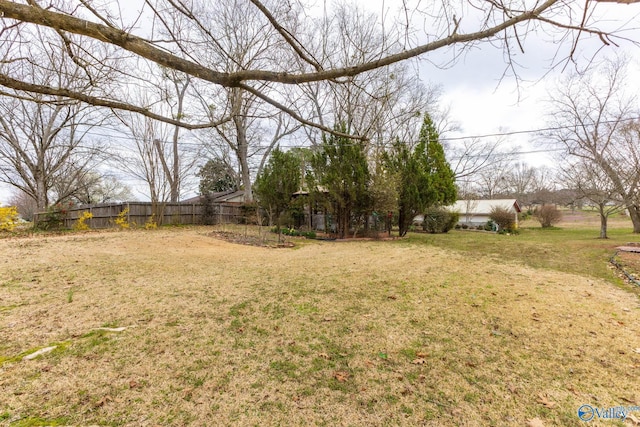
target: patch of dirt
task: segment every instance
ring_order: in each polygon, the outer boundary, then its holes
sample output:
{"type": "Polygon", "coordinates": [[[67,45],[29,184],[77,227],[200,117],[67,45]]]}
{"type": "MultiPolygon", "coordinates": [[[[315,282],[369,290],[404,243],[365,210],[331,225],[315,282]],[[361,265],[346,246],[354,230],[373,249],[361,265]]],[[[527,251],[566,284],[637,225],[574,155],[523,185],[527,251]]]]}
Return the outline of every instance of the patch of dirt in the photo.
{"type": "Polygon", "coordinates": [[[215,231],[209,234],[210,237],[231,243],[252,246],[272,248],[289,248],[296,247],[294,243],[289,241],[279,242],[258,236],[254,235],[237,233],[228,231],[215,231]]]}

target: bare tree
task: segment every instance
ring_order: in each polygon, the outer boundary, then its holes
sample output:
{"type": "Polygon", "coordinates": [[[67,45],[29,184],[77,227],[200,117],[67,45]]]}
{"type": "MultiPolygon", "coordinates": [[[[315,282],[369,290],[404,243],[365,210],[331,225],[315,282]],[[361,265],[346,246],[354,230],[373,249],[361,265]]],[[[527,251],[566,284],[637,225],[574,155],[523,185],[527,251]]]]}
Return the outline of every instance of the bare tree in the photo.
{"type": "Polygon", "coordinates": [[[76,101],[60,100],[58,104],[42,104],[38,95],[34,100],[20,99],[0,96],[0,180],[12,186],[33,198],[40,211],[72,195],[81,185],[83,179],[97,160],[99,152],[98,147],[87,138],[87,133],[101,121],[91,110],[76,101]]]}
{"type": "Polygon", "coordinates": [[[600,217],[600,231],[599,238],[604,239],[608,239],[607,230],[608,219],[610,215],[624,210],[624,202],[620,199],[615,187],[603,171],[597,165],[592,162],[583,160],[564,166],[562,173],[563,181],[576,191],[578,197],[586,200],[597,209],[600,217]]]}
{"type": "Polygon", "coordinates": [[[530,196],[533,191],[533,186],[535,181],[536,169],[528,164],[521,162],[517,162],[509,168],[505,175],[506,188],[509,194],[517,199],[525,205],[531,205],[532,201],[530,196]]]}
{"type": "MultiPolygon", "coordinates": [[[[134,147],[123,147],[119,156],[119,166],[133,176],[143,181],[147,184],[150,199],[154,207],[170,200],[171,190],[169,181],[165,175],[165,169],[162,164],[165,154],[163,150],[163,141],[167,141],[171,132],[164,124],[149,118],[121,112],[118,116],[129,131],[133,138],[134,147]]],[[[159,216],[157,207],[153,213],[159,216]]]]}
{"type": "MultiPolygon", "coordinates": [[[[179,201],[181,187],[183,174],[186,172],[181,167],[185,159],[181,155],[179,144],[181,127],[177,125],[173,125],[174,128],[170,142],[170,155],[166,156],[160,140],[154,140],[159,146],[156,148],[158,153],[162,153],[160,160],[164,171],[164,175],[168,181],[170,189],[170,201],[174,203],[179,201]],[[171,162],[166,162],[169,158],[171,162]]],[[[185,115],[185,98],[191,82],[191,77],[185,74],[176,72],[175,70],[165,69],[163,74],[167,82],[172,87],[166,90],[166,101],[177,119],[182,119],[185,115]]],[[[194,164],[190,161],[189,166],[194,164]]]]}
{"type": "MultiPolygon", "coordinates": [[[[90,104],[132,111],[187,128],[210,127],[215,121],[193,122],[156,113],[147,106],[125,101],[112,96],[109,90],[86,92],[73,87],[24,76],[15,70],[24,62],[36,63],[28,52],[16,54],[15,44],[32,43],[24,29],[33,25],[51,28],[64,43],[64,50],[85,72],[88,80],[100,83],[102,75],[114,73],[114,66],[104,67],[104,58],[83,48],[83,40],[92,39],[108,48],[109,54],[135,57],[144,62],[153,62],[224,88],[238,88],[285,112],[305,124],[315,126],[327,132],[333,132],[331,128],[303,117],[292,102],[278,96],[271,84],[292,85],[323,81],[339,81],[435,51],[451,49],[457,56],[481,43],[489,42],[505,51],[506,66],[516,71],[517,65],[512,59],[512,51],[525,49],[525,35],[551,34],[551,38],[569,40],[568,55],[557,54],[556,58],[573,57],[578,40],[585,35],[596,35],[608,46],[623,39],[616,34],[599,28],[600,24],[592,12],[596,2],[581,3],[549,0],[527,4],[505,0],[454,4],[447,2],[432,5],[428,10],[403,2],[398,16],[407,16],[403,23],[405,30],[386,35],[376,55],[354,56],[346,62],[331,64],[326,53],[301,43],[313,17],[301,14],[305,5],[300,2],[262,2],[258,0],[237,0],[233,3],[255,8],[262,16],[256,35],[271,44],[275,39],[284,49],[275,62],[247,64],[231,69],[219,66],[208,53],[217,39],[216,22],[201,18],[204,2],[179,0],[154,1],[147,0],[142,15],[129,20],[112,1],[99,6],[90,1],[71,5],[61,0],[52,0],[46,7],[33,0],[25,4],[12,1],[0,0],[1,32],[5,36],[1,45],[0,85],[14,90],[76,99],[90,104]],[[156,23],[169,22],[172,15],[180,15],[184,23],[179,29],[167,24],[167,30],[180,31],[168,37],[155,37],[154,30],[136,23],[136,19],[154,18],[156,23]],[[303,17],[297,26],[290,25],[290,16],[303,17]]],[[[238,45],[220,46],[220,52],[233,59],[233,51],[238,45]]],[[[237,27],[237,33],[252,31],[247,27],[237,27]]]]}
{"type": "Polygon", "coordinates": [[[623,89],[626,78],[624,61],[617,60],[606,62],[598,68],[581,75],[575,74],[559,85],[556,92],[551,94],[551,103],[549,123],[554,130],[546,133],[545,138],[566,150],[566,154],[593,165],[608,179],[628,211],[633,224],[634,233],[640,233],[640,153],[640,134],[637,130],[638,126],[635,98],[626,95],[623,89]]]}
{"type": "Polygon", "coordinates": [[[484,197],[491,199],[495,198],[500,194],[505,194],[508,190],[508,164],[507,159],[499,159],[482,168],[473,175],[475,183],[480,194],[484,197]]]}

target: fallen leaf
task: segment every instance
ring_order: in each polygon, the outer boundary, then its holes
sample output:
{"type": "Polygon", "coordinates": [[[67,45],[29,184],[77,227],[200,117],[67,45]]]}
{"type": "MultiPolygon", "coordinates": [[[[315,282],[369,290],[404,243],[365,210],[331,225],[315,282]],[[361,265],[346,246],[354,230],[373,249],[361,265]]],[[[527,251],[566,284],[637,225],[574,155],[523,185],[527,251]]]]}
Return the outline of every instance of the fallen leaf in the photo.
{"type": "Polygon", "coordinates": [[[139,387],[139,383],[134,380],[131,380],[129,383],[129,388],[132,389],[139,387]]]}
{"type": "Polygon", "coordinates": [[[634,348],[634,352],[640,354],[640,348],[636,348],[635,350],[634,348]]]}
{"type": "Polygon", "coordinates": [[[626,419],[632,422],[634,426],[635,425],[640,425],[640,419],[634,416],[634,415],[630,413],[628,414],[626,419]]]}
{"type": "Polygon", "coordinates": [[[393,300],[396,300],[397,298],[398,297],[394,295],[390,295],[386,298],[393,300]]]}
{"type": "Polygon", "coordinates": [[[416,358],[418,359],[414,359],[411,363],[417,365],[422,365],[426,363],[426,360],[423,358],[416,358]]]}
{"type": "Polygon", "coordinates": [[[420,352],[416,353],[416,355],[418,358],[424,358],[428,357],[428,353],[424,352],[420,352]]]}
{"type": "Polygon", "coordinates": [[[325,322],[328,322],[335,321],[335,318],[327,317],[323,318],[324,323],[325,322]]]}
{"type": "Polygon", "coordinates": [[[527,423],[527,426],[530,427],[544,427],[544,425],[541,419],[537,418],[533,418],[535,419],[529,419],[527,423]]]}
{"type": "Polygon", "coordinates": [[[350,376],[348,372],[342,371],[336,371],[335,373],[334,371],[333,377],[340,382],[345,382],[349,377],[350,376]]]}
{"type": "Polygon", "coordinates": [[[373,362],[370,360],[365,360],[365,364],[370,367],[371,367],[375,366],[374,362],[373,362]]]}
{"type": "Polygon", "coordinates": [[[545,396],[541,394],[539,394],[538,397],[539,397],[538,402],[540,403],[547,408],[550,409],[554,408],[556,406],[556,402],[551,401],[545,396]]]}
{"type": "Polygon", "coordinates": [[[109,395],[105,396],[97,402],[95,406],[98,407],[100,407],[106,404],[107,403],[112,401],[112,399],[109,395]]]}
{"type": "Polygon", "coordinates": [[[508,385],[508,390],[513,394],[518,394],[518,388],[514,384],[510,383],[508,385]]]}
{"type": "Polygon", "coordinates": [[[331,358],[328,354],[324,353],[320,353],[319,356],[319,357],[327,360],[331,360],[331,358]]]}

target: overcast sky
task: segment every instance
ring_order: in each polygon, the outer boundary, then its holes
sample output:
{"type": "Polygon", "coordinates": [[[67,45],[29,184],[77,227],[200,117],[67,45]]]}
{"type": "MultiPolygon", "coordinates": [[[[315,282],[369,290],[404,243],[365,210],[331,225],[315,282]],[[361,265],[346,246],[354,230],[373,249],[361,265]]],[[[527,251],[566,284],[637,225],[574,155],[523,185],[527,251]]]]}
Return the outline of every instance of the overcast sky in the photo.
{"type": "MultiPolygon", "coordinates": [[[[422,60],[420,70],[423,80],[441,84],[443,91],[443,103],[450,105],[452,119],[459,123],[461,130],[451,135],[458,137],[539,129],[545,127],[546,103],[547,93],[557,85],[559,79],[575,71],[576,65],[564,62],[554,68],[550,67],[554,57],[565,58],[570,51],[570,46],[546,42],[539,38],[529,37],[524,45],[524,54],[518,53],[517,60],[520,83],[511,76],[502,77],[506,67],[501,50],[488,46],[470,52],[449,69],[440,69],[422,60]]],[[[619,47],[605,46],[598,37],[582,37],[576,55],[578,67],[585,67],[597,51],[597,60],[622,54],[630,59],[629,84],[626,89],[640,98],[640,47],[628,41],[621,41],[619,47]]],[[[640,43],[640,4],[619,4],[603,3],[598,5],[599,20],[601,29],[626,28],[621,34],[626,38],[640,43]]],[[[509,145],[521,147],[523,151],[539,151],[545,149],[535,140],[536,134],[522,134],[504,137],[509,145]]],[[[522,155],[521,160],[536,166],[553,164],[553,160],[541,152],[522,155]]]]}
{"type": "MultiPolygon", "coordinates": [[[[440,51],[434,56],[422,57],[419,67],[421,77],[425,83],[442,85],[442,104],[450,106],[451,119],[459,124],[460,130],[447,136],[452,137],[471,136],[538,129],[545,127],[545,99],[547,91],[552,89],[560,75],[569,73],[572,69],[571,64],[561,74],[561,67],[550,70],[551,59],[557,54],[563,57],[568,54],[570,47],[543,41],[535,35],[526,39],[524,54],[518,54],[517,60],[520,65],[517,72],[521,80],[518,84],[512,75],[501,79],[506,68],[502,51],[488,44],[469,52],[448,69],[441,69],[431,63],[445,63],[447,59],[440,51]]],[[[597,5],[601,15],[602,28],[628,28],[624,34],[628,38],[640,42],[640,3],[628,5],[606,3],[597,5]]],[[[623,52],[633,61],[636,69],[631,75],[640,76],[640,48],[628,42],[623,42],[620,47],[607,47],[600,52],[599,58],[623,52]]],[[[534,140],[535,134],[522,134],[506,137],[506,144],[519,147],[525,152],[543,149],[534,140]]],[[[579,44],[578,56],[580,65],[585,65],[594,52],[603,46],[599,38],[585,38],[579,44]]],[[[553,163],[550,158],[541,153],[522,155],[521,160],[536,166],[553,163]]],[[[6,186],[0,185],[0,203],[5,204],[9,203],[10,191],[6,186]]],[[[640,77],[630,80],[628,90],[640,95],[640,77]]],[[[381,10],[382,2],[377,0],[366,0],[373,10],[381,10]]]]}

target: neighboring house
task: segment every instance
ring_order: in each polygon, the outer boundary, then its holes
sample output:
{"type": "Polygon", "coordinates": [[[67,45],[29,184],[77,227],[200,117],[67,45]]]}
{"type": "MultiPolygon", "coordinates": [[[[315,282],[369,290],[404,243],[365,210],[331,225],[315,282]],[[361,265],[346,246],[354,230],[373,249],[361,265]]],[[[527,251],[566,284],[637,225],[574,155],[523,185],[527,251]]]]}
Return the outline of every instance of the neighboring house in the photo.
{"type": "MultiPolygon", "coordinates": [[[[238,190],[236,191],[232,190],[227,191],[212,193],[213,199],[213,203],[237,203],[239,204],[244,203],[244,190],[238,190]]],[[[182,201],[180,202],[185,203],[202,204],[204,201],[204,196],[200,195],[182,201]]]]}
{"type": "Polygon", "coordinates": [[[513,213],[516,226],[518,226],[518,215],[522,210],[516,199],[496,199],[492,200],[458,200],[454,205],[446,208],[452,211],[460,213],[459,224],[466,224],[470,226],[476,226],[486,224],[493,208],[497,207],[506,209],[513,213]]]}

